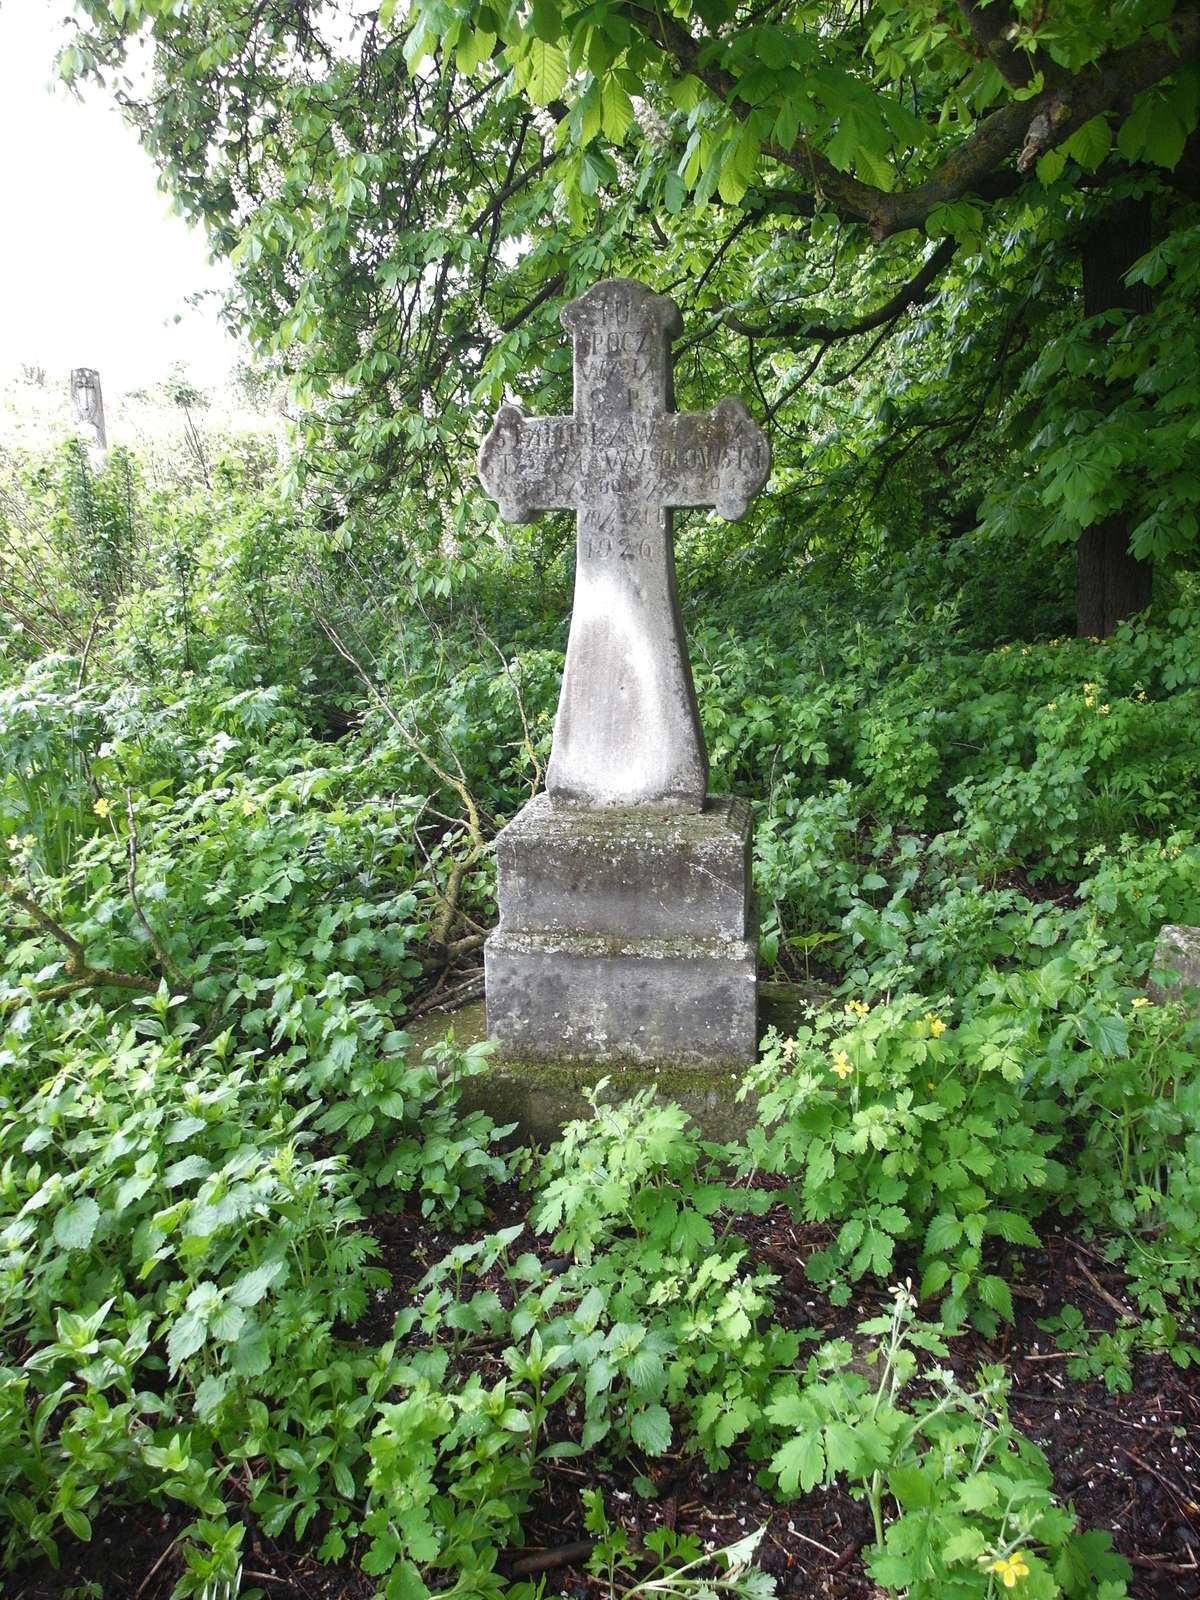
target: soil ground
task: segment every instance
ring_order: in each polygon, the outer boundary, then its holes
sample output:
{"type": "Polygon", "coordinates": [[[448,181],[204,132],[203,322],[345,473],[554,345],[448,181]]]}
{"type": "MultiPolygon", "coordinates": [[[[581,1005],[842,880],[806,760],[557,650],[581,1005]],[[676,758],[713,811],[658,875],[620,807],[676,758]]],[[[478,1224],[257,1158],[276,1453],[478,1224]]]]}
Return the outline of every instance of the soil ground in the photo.
{"type": "MultiPolygon", "coordinates": [[[[965,1376],[983,1362],[1003,1362],[1011,1376],[1010,1413],[1048,1455],[1060,1497],[1072,1503],[1083,1526],[1106,1528],[1133,1567],[1132,1593],[1140,1600],[1200,1600],[1200,1380],[1194,1370],[1180,1370],[1164,1355],[1135,1356],[1131,1392],[1113,1394],[1099,1381],[1074,1381],[1065,1374],[1068,1357],[1037,1324],[1069,1302],[1081,1308],[1088,1328],[1113,1328],[1122,1305],[1123,1277],[1063,1228],[1043,1229],[1044,1248],[1022,1253],[1015,1325],[990,1341],[972,1332],[953,1342],[953,1363],[965,1376]]],[[[842,1490],[820,1491],[781,1505],[755,1483],[754,1467],[743,1460],[714,1475],[698,1459],[665,1457],[608,1469],[567,1461],[549,1463],[543,1496],[525,1521],[526,1546],[506,1554],[501,1569],[515,1576],[544,1569],[547,1598],[601,1600],[606,1592],[571,1546],[584,1542],[582,1488],[602,1487],[610,1519],[623,1523],[633,1542],[664,1523],[716,1546],[766,1525],[758,1561],[777,1578],[778,1594],[820,1600],[871,1600],[878,1594],[861,1561],[870,1521],[865,1508],[842,1490]],[[640,1499],[631,1482],[645,1468],[655,1477],[657,1499],[640,1499]]],[[[167,1600],[183,1568],[177,1541],[191,1516],[144,1506],[119,1510],[97,1519],[90,1544],[64,1540],[57,1572],[43,1561],[16,1577],[7,1592],[15,1600],[167,1600]]],[[[751,1255],[777,1273],[776,1314],[782,1323],[844,1333],[889,1303],[885,1287],[872,1284],[845,1307],[833,1306],[804,1276],[804,1260],[821,1242],[819,1231],[797,1225],[784,1205],[776,1204],[761,1218],[745,1218],[741,1228],[751,1255]]],[[[244,1594],[257,1585],[265,1600],[369,1600],[377,1584],[350,1564],[323,1568],[304,1547],[264,1538],[250,1525],[244,1548],[244,1594]]],[[[393,1282],[353,1331],[371,1343],[390,1335],[393,1317],[446,1244],[416,1216],[391,1213],[371,1222],[393,1282]]],[[[519,1196],[507,1193],[494,1226],[519,1218],[519,1196]]],[[[515,1248],[546,1248],[529,1234],[515,1248]]]]}

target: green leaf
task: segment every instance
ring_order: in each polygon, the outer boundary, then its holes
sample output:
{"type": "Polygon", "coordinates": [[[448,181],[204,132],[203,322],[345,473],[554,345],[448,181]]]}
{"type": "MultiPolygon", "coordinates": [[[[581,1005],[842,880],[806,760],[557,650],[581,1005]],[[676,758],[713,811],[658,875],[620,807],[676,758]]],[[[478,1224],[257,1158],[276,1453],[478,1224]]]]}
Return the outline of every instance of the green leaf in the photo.
{"type": "Polygon", "coordinates": [[[855,1473],[862,1463],[862,1452],[853,1429],[847,1423],[831,1423],[824,1429],[824,1444],[829,1473],[843,1472],[855,1473]]]}
{"type": "Polygon", "coordinates": [[[69,1251],[87,1249],[90,1245],[98,1224],[100,1213],[96,1201],[90,1197],[83,1197],[62,1209],[55,1218],[53,1233],[55,1241],[61,1248],[69,1251]]]}
{"type": "Polygon", "coordinates": [[[1102,1055],[1109,1058],[1125,1058],[1129,1055],[1128,1039],[1129,1033],[1128,1020],[1119,1013],[1101,1013],[1083,1018],[1083,1034],[1089,1044],[1102,1055]]]}
{"type": "Polygon", "coordinates": [[[670,1446],[672,1433],[669,1415],[663,1405],[655,1404],[635,1413],[630,1420],[630,1434],[633,1442],[650,1455],[662,1455],[670,1446]]]}
{"type": "Polygon", "coordinates": [[[601,92],[601,123],[603,131],[610,141],[619,145],[632,123],[634,112],[631,98],[611,71],[603,77],[601,92]]]}
{"type": "Polygon", "coordinates": [[[951,1537],[946,1543],[942,1550],[943,1559],[949,1563],[968,1562],[973,1563],[983,1554],[987,1547],[986,1541],[981,1531],[974,1527],[966,1527],[951,1537]]]}
{"type": "Polygon", "coordinates": [[[777,1474],[780,1490],[787,1495],[794,1494],[798,1486],[805,1493],[809,1493],[822,1479],[824,1472],[824,1451],[820,1435],[816,1432],[801,1435],[787,1442],[773,1457],[770,1464],[772,1470],[777,1474]]]}
{"type": "Polygon", "coordinates": [[[888,1482],[891,1493],[905,1511],[930,1506],[934,1497],[931,1477],[918,1464],[898,1464],[888,1473],[888,1482]]]}
{"type": "Polygon", "coordinates": [[[429,1600],[431,1593],[414,1565],[407,1560],[402,1560],[395,1567],[390,1574],[385,1592],[386,1600],[429,1600]]]}
{"type": "Polygon", "coordinates": [[[1046,186],[1054,184],[1063,175],[1067,162],[1067,154],[1062,145],[1047,151],[1038,158],[1036,165],[1036,174],[1039,182],[1046,186]]]}
{"type": "Polygon", "coordinates": [[[1011,1291],[1003,1279],[995,1275],[985,1275],[979,1280],[978,1289],[980,1298],[984,1304],[996,1311],[1008,1322],[1013,1322],[1013,1311],[1011,1291]]]}
{"type": "Polygon", "coordinates": [[[524,86],[534,104],[545,106],[558,97],[565,86],[567,75],[567,62],[564,53],[557,45],[535,37],[530,43],[524,62],[524,86]]]}
{"type": "Polygon", "coordinates": [[[951,1269],[948,1263],[941,1259],[931,1262],[922,1275],[919,1290],[919,1297],[924,1300],[938,1293],[950,1279],[951,1269]]]}
{"type": "Polygon", "coordinates": [[[1010,1211],[1001,1209],[987,1213],[986,1221],[987,1231],[1011,1243],[1025,1245],[1036,1248],[1041,1244],[1038,1236],[1026,1219],[1018,1214],[1010,1211]]]}
{"type": "Polygon", "coordinates": [[[999,1496],[999,1486],[995,1476],[987,1473],[978,1473],[957,1484],[957,1494],[958,1500],[963,1509],[976,1512],[988,1510],[997,1503],[999,1496]]]}
{"type": "Polygon", "coordinates": [[[561,36],[563,25],[561,14],[555,0],[533,0],[531,11],[531,20],[534,33],[540,40],[555,44],[561,36]]]}
{"type": "Polygon", "coordinates": [[[205,1318],[192,1312],[186,1312],[175,1321],[168,1334],[167,1347],[170,1368],[173,1372],[203,1345],[207,1337],[207,1323],[205,1318]]]}
{"type": "MultiPolygon", "coordinates": [[[[1088,172],[1095,172],[1103,162],[1109,151],[1112,141],[1112,134],[1106,116],[1100,115],[1083,124],[1062,146],[1066,153],[1088,172]]],[[[1039,161],[1038,174],[1041,179],[1041,162],[1039,161]]]]}
{"type": "Polygon", "coordinates": [[[953,1247],[959,1243],[962,1237],[962,1226],[959,1220],[951,1214],[942,1213],[934,1217],[930,1223],[926,1234],[925,1247],[926,1252],[938,1254],[953,1247]]]}

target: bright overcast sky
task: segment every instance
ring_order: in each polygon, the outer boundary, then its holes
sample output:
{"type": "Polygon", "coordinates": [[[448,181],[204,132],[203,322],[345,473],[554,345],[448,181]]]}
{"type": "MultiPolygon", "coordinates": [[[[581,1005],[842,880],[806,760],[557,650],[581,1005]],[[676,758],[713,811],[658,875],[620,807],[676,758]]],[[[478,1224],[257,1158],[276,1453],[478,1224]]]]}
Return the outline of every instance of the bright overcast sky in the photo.
{"type": "Polygon", "coordinates": [[[155,167],[101,90],[90,89],[83,103],[52,82],[54,57],[63,38],[70,0],[0,0],[0,189],[4,222],[0,247],[0,371],[11,372],[26,362],[44,366],[49,377],[65,376],[72,366],[98,367],[105,388],[115,391],[161,379],[179,361],[201,385],[221,381],[239,352],[219,327],[213,299],[193,310],[187,297],[227,283],[227,270],[209,263],[203,235],[170,212],[168,199],[157,189],[155,167]]]}

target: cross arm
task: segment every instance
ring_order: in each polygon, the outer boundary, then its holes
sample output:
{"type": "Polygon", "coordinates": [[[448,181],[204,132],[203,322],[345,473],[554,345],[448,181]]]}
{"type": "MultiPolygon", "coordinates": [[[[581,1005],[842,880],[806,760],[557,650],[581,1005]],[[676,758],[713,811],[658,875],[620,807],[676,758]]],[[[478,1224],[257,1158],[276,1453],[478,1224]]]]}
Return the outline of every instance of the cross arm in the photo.
{"type": "Polygon", "coordinates": [[[478,465],[480,477],[488,493],[499,502],[501,516],[509,522],[530,522],[544,511],[573,509],[578,502],[580,449],[574,417],[527,418],[517,406],[505,404],[499,410],[494,424],[479,450],[478,465]]]}
{"type": "Polygon", "coordinates": [[[661,474],[661,500],[664,505],[679,508],[715,507],[722,517],[733,522],[744,516],[750,500],[760,491],[770,473],[771,453],[767,437],[749,415],[741,399],[726,397],[709,411],[665,414],[659,425],[658,467],[661,474]]]}

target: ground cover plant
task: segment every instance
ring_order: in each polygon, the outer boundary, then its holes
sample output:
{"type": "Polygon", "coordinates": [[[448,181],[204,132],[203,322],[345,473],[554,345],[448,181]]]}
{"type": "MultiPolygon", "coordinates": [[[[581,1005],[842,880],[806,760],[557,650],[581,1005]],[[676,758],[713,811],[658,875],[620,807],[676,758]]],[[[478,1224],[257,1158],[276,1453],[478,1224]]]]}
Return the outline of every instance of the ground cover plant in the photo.
{"type": "MultiPolygon", "coordinates": [[[[994,640],[930,549],[917,613],[875,572],[794,584],[786,609],[737,588],[694,627],[697,678],[720,786],[759,793],[756,867],[766,968],[813,997],[766,1037],[745,1138],[714,1145],[674,1106],[596,1086],[591,1115],[536,1152],[458,1100],[487,1047],[414,1047],[405,1021],[468,979],[493,907],[488,840],[543,770],[562,648],[561,575],[544,577],[545,623],[532,622],[485,559],[450,566],[450,583],[351,614],[363,577],[270,487],[247,487],[230,463],[219,495],[128,498],[137,558],[93,628],[104,564],[39,558],[57,603],[38,638],[17,624],[4,635],[3,877],[8,917],[0,1005],[5,1356],[0,1448],[7,1561],[20,1594],[117,1592],[86,1554],[118,1530],[161,1528],[135,1577],[148,1594],[789,1594],[811,1581],[812,1539],[832,1550],[830,1583],[924,1596],[1173,1594],[1188,1579],[1192,1445],[1168,1423],[1159,1472],[1176,1519],[1150,1549],[1103,1525],[1035,1418],[1015,1421],[1012,1369],[1051,1356],[1099,1416],[1151,1379],[1182,1419],[1195,1394],[1200,1084],[1197,1020],[1149,986],[1158,926],[1196,916],[1200,616],[1184,594],[1163,623],[1139,618],[1107,640],[994,640]],[[688,1530],[671,1479],[713,1473],[730,1505],[752,1504],[757,1526],[688,1530]],[[1047,1283],[1047,1248],[1067,1238],[1085,1266],[1082,1296],[1047,1283]],[[834,1550],[817,1519],[833,1504],[849,1519],[834,1550]],[[795,1247],[765,1255],[761,1242],[786,1225],[795,1247]],[[1012,1344],[1031,1294],[1044,1314],[1012,1344]],[[180,529],[198,530],[181,576],[180,529]]],[[[80,519],[76,455],[20,479],[47,525],[112,548],[107,522],[80,519]]]]}
{"type": "Polygon", "coordinates": [[[8,449],[0,469],[0,1564],[19,1600],[690,1596],[1086,1600],[1200,1596],[1200,1018],[1155,964],[1163,924],[1200,924],[1200,611],[1196,502],[1200,11],[1192,0],[877,0],[645,5],[78,0],[59,73],[119,101],[175,199],[232,267],[227,317],[253,350],[252,383],[286,398],[289,438],[223,435],[189,385],[187,449],[8,449]],[[773,440],[771,484],[736,529],[689,512],[675,519],[679,584],[716,788],[752,801],[762,972],[783,994],[743,1093],[744,1131],[701,1129],[674,1103],[597,1080],[581,1117],[539,1148],[477,1106],[488,1048],[468,1042],[459,1006],[479,994],[481,945],[496,916],[492,840],[543,780],[566,638],[574,544],[569,517],[504,527],[476,484],[473,450],[501,398],[546,415],[572,409],[562,302],[615,273],[676,296],[684,317],[674,371],[681,410],[739,391],[773,440]]]}

